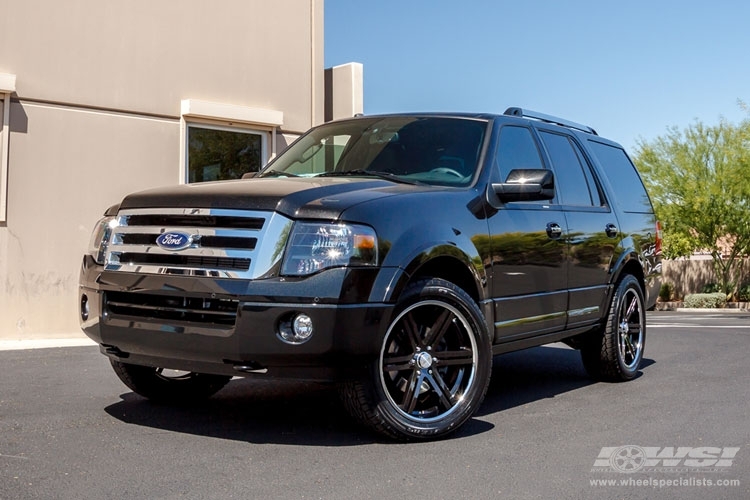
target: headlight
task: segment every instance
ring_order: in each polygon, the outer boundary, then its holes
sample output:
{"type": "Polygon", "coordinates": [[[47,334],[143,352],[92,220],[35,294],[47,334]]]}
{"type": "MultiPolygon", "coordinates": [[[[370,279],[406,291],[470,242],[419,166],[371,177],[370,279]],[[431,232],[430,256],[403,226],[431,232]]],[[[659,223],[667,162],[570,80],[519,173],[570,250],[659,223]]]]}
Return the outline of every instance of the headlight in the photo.
{"type": "Polygon", "coordinates": [[[343,266],[372,266],[377,265],[377,238],[373,229],[367,226],[343,224],[296,223],[290,236],[281,274],[294,276],[307,275],[327,268],[343,266]]]}
{"type": "Polygon", "coordinates": [[[111,217],[104,217],[97,222],[92,234],[89,246],[89,253],[99,265],[104,264],[105,256],[112,232],[112,229],[116,226],[117,222],[115,218],[110,216],[111,217]]]}

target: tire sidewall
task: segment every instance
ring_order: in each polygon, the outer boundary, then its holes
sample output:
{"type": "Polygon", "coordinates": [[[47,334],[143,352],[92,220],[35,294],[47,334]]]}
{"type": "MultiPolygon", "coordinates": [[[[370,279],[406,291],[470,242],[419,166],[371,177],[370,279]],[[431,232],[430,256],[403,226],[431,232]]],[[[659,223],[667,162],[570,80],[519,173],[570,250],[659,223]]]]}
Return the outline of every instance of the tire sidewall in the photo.
{"type": "Polygon", "coordinates": [[[627,275],[618,286],[612,306],[614,309],[610,326],[610,334],[616,354],[620,372],[624,379],[631,379],[635,377],[639,371],[642,360],[645,347],[646,335],[646,323],[643,294],[638,280],[633,275],[627,275]],[[619,330],[620,312],[624,301],[627,296],[629,291],[633,291],[637,295],[641,329],[641,345],[638,354],[637,362],[632,367],[628,367],[619,348],[620,335],[619,330]]]}
{"type": "Polygon", "coordinates": [[[377,403],[375,408],[385,423],[400,435],[409,439],[432,438],[448,434],[457,428],[473,415],[483,400],[489,381],[492,363],[491,342],[483,316],[478,306],[464,291],[449,282],[439,279],[433,279],[415,283],[405,291],[395,311],[391,322],[381,340],[379,357],[372,366],[370,375],[377,403]],[[477,358],[473,380],[459,407],[444,418],[429,422],[422,422],[406,417],[393,403],[381,381],[381,360],[391,332],[403,311],[414,305],[427,300],[442,302],[458,310],[469,323],[477,350],[477,358]]]}
{"type": "Polygon", "coordinates": [[[160,375],[157,368],[130,364],[111,359],[109,360],[115,372],[123,383],[136,393],[151,400],[177,403],[198,401],[209,397],[218,391],[229,381],[230,377],[218,375],[211,375],[191,372],[182,377],[171,378],[160,375]]]}

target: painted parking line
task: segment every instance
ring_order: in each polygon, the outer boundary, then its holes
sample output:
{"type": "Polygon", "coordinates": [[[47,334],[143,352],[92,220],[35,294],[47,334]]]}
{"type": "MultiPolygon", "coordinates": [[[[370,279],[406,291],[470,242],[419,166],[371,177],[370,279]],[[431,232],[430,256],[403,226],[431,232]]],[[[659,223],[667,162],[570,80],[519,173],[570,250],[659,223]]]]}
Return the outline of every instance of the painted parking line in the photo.
{"type": "Polygon", "coordinates": [[[697,324],[677,323],[672,323],[656,324],[648,323],[646,328],[694,328],[717,329],[746,329],[750,328],[750,325],[701,325],[697,324]]]}

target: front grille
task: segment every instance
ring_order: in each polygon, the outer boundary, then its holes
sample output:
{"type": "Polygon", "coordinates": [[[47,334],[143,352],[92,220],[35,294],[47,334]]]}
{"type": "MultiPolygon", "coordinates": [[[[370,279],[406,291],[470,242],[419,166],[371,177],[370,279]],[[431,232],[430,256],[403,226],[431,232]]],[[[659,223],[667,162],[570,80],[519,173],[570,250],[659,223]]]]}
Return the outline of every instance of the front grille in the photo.
{"type": "Polygon", "coordinates": [[[221,270],[241,270],[246,271],[249,267],[251,260],[246,258],[210,257],[183,255],[149,254],[147,253],[143,254],[126,252],[121,254],[119,260],[121,264],[129,265],[138,264],[146,264],[176,267],[203,268],[209,268],[221,270]]]}
{"type": "MultiPolygon", "coordinates": [[[[202,236],[200,239],[200,246],[204,248],[225,248],[253,250],[257,243],[257,238],[220,236],[202,236]]],[[[127,245],[154,245],[155,238],[153,234],[123,234],[120,239],[121,243],[127,245]]]]}
{"type": "Polygon", "coordinates": [[[290,220],[274,212],[265,212],[223,209],[132,209],[119,212],[107,247],[105,269],[111,271],[250,279],[266,276],[273,276],[278,265],[292,224],[290,220]],[[157,245],[157,237],[168,232],[182,233],[188,243],[185,248],[174,249],[157,245]]]}
{"type": "Polygon", "coordinates": [[[153,320],[172,322],[185,322],[233,326],[236,320],[238,300],[226,299],[183,297],[138,293],[114,292],[107,292],[104,299],[106,307],[110,315],[133,317],[146,321],[153,320]]]}
{"type": "Polygon", "coordinates": [[[167,225],[173,227],[198,227],[213,228],[217,227],[241,229],[250,229],[261,230],[264,224],[266,218],[261,217],[226,215],[214,215],[208,214],[204,215],[186,214],[136,214],[129,216],[129,223],[132,225],[149,226],[158,226],[167,225]]]}

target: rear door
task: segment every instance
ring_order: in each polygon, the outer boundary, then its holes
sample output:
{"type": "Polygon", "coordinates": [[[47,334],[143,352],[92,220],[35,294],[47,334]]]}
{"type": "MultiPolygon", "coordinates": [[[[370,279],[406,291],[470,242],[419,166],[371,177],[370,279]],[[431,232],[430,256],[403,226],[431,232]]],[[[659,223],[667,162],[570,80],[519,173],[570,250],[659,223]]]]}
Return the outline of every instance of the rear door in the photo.
{"type": "Polygon", "coordinates": [[[617,219],[588,160],[574,135],[561,131],[539,127],[539,134],[554,171],[558,197],[568,228],[567,238],[568,248],[566,267],[569,303],[567,307],[567,328],[574,328],[597,322],[605,313],[603,309],[607,303],[607,291],[615,249],[621,237],[617,219]]]}

